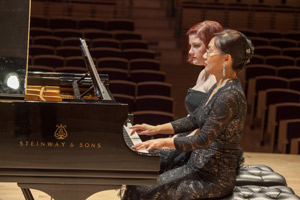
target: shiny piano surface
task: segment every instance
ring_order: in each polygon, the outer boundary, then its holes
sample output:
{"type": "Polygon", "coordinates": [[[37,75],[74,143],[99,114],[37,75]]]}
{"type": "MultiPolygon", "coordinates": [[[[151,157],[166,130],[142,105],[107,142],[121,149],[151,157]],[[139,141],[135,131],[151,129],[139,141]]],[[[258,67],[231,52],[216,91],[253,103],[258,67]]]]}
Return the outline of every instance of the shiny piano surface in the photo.
{"type": "MultiPolygon", "coordinates": [[[[72,101],[69,97],[59,102],[15,100],[5,99],[0,100],[1,113],[0,118],[1,127],[0,148],[0,181],[17,182],[21,188],[29,188],[36,189],[46,192],[56,200],[67,200],[86,199],[91,195],[102,190],[119,188],[124,184],[132,185],[147,184],[156,184],[159,168],[159,155],[134,151],[125,143],[123,135],[125,130],[123,126],[128,117],[128,105],[115,102],[105,102],[89,100],[85,101],[72,101]]],[[[69,87],[73,80],[78,78],[81,74],[41,73],[28,73],[28,85],[52,84],[52,85],[65,88],[69,87]]],[[[106,86],[108,78],[102,74],[101,78],[106,86]]],[[[86,79],[81,85],[88,84],[90,80],[86,79]]],[[[31,199],[30,195],[25,195],[26,199],[31,199]]]]}

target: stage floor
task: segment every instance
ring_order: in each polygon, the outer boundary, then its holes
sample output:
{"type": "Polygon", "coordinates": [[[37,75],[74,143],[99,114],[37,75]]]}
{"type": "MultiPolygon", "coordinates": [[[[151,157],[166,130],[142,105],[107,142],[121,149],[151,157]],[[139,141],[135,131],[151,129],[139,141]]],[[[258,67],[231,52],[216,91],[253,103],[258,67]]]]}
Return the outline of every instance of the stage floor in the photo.
{"type": "MultiPolygon", "coordinates": [[[[260,164],[266,165],[272,168],[276,172],[284,176],[286,179],[288,186],[292,188],[296,194],[296,195],[300,196],[300,175],[299,171],[300,167],[300,155],[281,154],[259,153],[251,153],[247,152],[244,156],[245,156],[245,165],[249,165],[260,164]]],[[[21,191],[18,187],[16,183],[0,183],[0,200],[20,200],[24,199],[23,195],[21,191]]],[[[107,190],[109,191],[100,192],[93,195],[86,200],[98,200],[103,199],[116,200],[120,199],[118,196],[118,190],[107,190]]],[[[33,195],[36,200],[51,200],[51,198],[46,194],[40,191],[32,190],[33,195]]]]}

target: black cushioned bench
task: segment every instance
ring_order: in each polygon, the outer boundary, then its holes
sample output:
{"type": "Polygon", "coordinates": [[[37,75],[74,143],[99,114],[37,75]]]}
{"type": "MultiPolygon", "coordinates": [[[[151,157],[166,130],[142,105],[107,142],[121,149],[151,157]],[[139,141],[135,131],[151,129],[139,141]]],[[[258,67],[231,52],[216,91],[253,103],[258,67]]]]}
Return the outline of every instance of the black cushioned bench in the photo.
{"type": "Polygon", "coordinates": [[[227,197],[219,198],[225,200],[267,200],[271,199],[290,200],[300,200],[300,199],[294,192],[289,186],[288,188],[285,178],[281,175],[273,171],[270,167],[263,165],[251,165],[247,166],[243,166],[239,169],[236,180],[236,186],[232,194],[227,197]]]}

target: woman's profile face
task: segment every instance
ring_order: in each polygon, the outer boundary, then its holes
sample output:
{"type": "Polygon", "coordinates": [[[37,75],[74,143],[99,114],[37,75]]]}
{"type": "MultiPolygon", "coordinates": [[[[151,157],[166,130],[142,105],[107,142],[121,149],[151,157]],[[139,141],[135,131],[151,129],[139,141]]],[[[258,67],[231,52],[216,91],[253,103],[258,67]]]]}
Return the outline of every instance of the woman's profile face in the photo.
{"type": "Polygon", "coordinates": [[[211,74],[217,75],[222,73],[222,66],[224,62],[224,57],[216,47],[214,43],[215,39],[215,36],[210,42],[204,55],[203,58],[205,61],[205,67],[206,73],[211,74]]]}
{"type": "Polygon", "coordinates": [[[195,65],[199,65],[203,66],[204,64],[203,54],[205,53],[206,47],[204,43],[201,39],[198,38],[196,34],[191,34],[193,35],[189,35],[189,45],[190,47],[189,52],[189,56],[191,63],[195,65]]]}

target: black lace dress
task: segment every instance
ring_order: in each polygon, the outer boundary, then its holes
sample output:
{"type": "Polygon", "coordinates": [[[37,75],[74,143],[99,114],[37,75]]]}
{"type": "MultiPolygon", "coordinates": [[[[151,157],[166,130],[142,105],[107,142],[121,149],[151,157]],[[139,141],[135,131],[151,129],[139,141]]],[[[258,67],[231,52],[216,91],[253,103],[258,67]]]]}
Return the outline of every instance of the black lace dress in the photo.
{"type": "MultiPolygon", "coordinates": [[[[196,135],[189,137],[179,137],[174,139],[174,143],[177,151],[192,151],[189,159],[182,165],[164,172],[158,176],[157,185],[145,186],[127,186],[124,194],[123,199],[165,200],[188,199],[197,199],[216,198],[224,196],[232,192],[235,185],[237,161],[239,149],[238,145],[240,141],[245,120],[247,107],[246,100],[243,90],[238,80],[234,80],[226,83],[224,87],[220,88],[216,94],[204,105],[198,108],[191,114],[187,117],[177,120],[171,123],[176,133],[191,131],[200,127],[200,132],[196,135]]],[[[207,95],[209,95],[216,86],[215,84],[207,95]]]]}
{"type": "MultiPolygon", "coordinates": [[[[160,173],[162,173],[169,170],[180,166],[186,163],[186,162],[189,158],[191,153],[191,151],[180,152],[180,151],[168,149],[163,149],[161,150],[155,150],[152,152],[157,152],[159,153],[161,158],[160,161],[160,173]]],[[[189,88],[185,100],[185,106],[188,113],[188,114],[192,114],[198,107],[202,107],[206,102],[208,98],[208,93],[207,93],[189,88]]],[[[186,132],[177,134],[178,137],[182,137],[186,136],[192,132],[190,131],[186,132]]]]}

